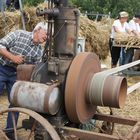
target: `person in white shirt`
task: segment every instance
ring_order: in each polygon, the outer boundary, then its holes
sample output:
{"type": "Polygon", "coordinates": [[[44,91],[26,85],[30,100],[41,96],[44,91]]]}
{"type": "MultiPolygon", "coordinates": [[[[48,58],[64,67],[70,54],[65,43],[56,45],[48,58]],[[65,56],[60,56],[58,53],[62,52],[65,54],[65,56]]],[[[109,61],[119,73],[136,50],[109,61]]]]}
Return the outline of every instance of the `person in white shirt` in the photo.
{"type": "Polygon", "coordinates": [[[119,15],[118,19],[114,21],[113,25],[112,26],[112,32],[110,37],[109,44],[111,56],[111,65],[112,69],[114,66],[115,68],[117,64],[120,57],[121,48],[119,47],[113,47],[113,41],[115,37],[115,34],[118,33],[126,33],[130,34],[131,33],[131,29],[129,28],[129,24],[127,22],[129,14],[127,12],[123,11],[124,12],[120,12],[119,15]]]}
{"type": "MultiPolygon", "coordinates": [[[[131,21],[130,19],[129,25],[130,29],[131,29],[133,34],[137,36],[140,35],[140,15],[139,14],[135,14],[135,15],[131,21]]],[[[129,48],[129,50],[128,48],[124,54],[125,60],[124,59],[124,64],[126,64],[132,62],[133,57],[134,53],[134,48],[129,48]]]]}
{"type": "Polygon", "coordinates": [[[129,26],[134,34],[136,35],[140,35],[140,14],[136,14],[133,18],[131,21],[130,19],[129,26]]]}
{"type": "MultiPolygon", "coordinates": [[[[137,13],[134,17],[129,23],[130,27],[133,31],[134,34],[140,36],[140,13],[137,13]]],[[[133,49],[134,58],[132,55],[133,59],[133,61],[139,60],[140,58],[140,49],[134,49],[136,50],[133,49]]],[[[134,67],[133,66],[134,70],[140,70],[140,65],[138,65],[134,67]]]]}

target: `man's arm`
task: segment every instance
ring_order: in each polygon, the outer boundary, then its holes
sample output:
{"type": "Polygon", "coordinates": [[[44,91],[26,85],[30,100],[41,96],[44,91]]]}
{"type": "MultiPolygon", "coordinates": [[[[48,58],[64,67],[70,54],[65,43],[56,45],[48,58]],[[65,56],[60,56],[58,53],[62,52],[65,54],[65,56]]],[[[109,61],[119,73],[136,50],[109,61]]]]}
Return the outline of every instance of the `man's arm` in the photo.
{"type": "Polygon", "coordinates": [[[115,32],[117,33],[121,33],[119,29],[117,28],[119,27],[113,26],[115,32]]]}
{"type": "Polygon", "coordinates": [[[23,62],[23,60],[22,56],[18,55],[15,55],[8,51],[9,49],[15,45],[15,42],[17,38],[17,36],[15,32],[10,32],[12,33],[7,34],[5,37],[0,40],[0,55],[6,58],[7,59],[11,60],[13,63],[19,64],[23,62]]]}
{"type": "Polygon", "coordinates": [[[126,32],[130,35],[134,35],[132,31],[133,31],[133,28],[132,30],[127,22],[125,24],[126,27],[125,28],[126,32]]]}
{"type": "Polygon", "coordinates": [[[120,22],[119,24],[119,20],[115,20],[113,23],[112,27],[113,27],[115,32],[117,33],[121,33],[119,29],[119,27],[118,29],[120,22]]]}
{"type": "Polygon", "coordinates": [[[132,20],[129,22],[129,26],[132,31],[133,34],[135,35],[139,35],[138,31],[137,30],[137,25],[134,20],[132,20]]]}
{"type": "Polygon", "coordinates": [[[22,56],[18,55],[14,55],[8,51],[7,50],[6,48],[0,48],[0,55],[10,60],[14,63],[19,64],[23,63],[24,60],[22,56]]]}

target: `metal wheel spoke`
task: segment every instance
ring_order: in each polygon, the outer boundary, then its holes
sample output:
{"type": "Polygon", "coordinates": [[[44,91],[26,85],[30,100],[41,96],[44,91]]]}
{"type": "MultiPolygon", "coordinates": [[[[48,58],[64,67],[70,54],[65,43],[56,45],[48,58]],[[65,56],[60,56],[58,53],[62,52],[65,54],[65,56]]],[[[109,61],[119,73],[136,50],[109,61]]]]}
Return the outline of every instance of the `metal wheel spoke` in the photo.
{"type": "Polygon", "coordinates": [[[32,127],[31,131],[28,137],[28,140],[31,140],[32,133],[34,132],[36,124],[37,124],[37,121],[35,120],[32,127]]]}
{"type": "Polygon", "coordinates": [[[13,112],[11,112],[12,116],[12,120],[14,129],[15,140],[19,140],[17,138],[17,134],[16,125],[15,116],[13,112]]]}

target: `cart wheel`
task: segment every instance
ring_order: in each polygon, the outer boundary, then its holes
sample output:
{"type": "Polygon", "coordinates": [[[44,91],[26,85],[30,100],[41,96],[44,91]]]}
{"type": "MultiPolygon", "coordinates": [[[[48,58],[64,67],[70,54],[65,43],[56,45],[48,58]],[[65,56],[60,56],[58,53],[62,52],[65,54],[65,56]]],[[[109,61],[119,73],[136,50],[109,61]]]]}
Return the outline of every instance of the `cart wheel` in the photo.
{"type": "Polygon", "coordinates": [[[5,135],[4,131],[0,130],[0,138],[3,140],[9,140],[7,136],[5,135]]]}
{"type": "Polygon", "coordinates": [[[136,124],[131,131],[130,133],[129,131],[129,133],[125,139],[123,140],[140,140],[140,122],[137,122],[136,124]]]}
{"type": "Polygon", "coordinates": [[[34,140],[35,134],[35,132],[38,126],[40,126],[45,130],[52,140],[60,140],[60,138],[56,131],[53,127],[47,120],[37,113],[31,110],[23,108],[13,107],[15,108],[11,108],[1,111],[0,114],[0,132],[2,135],[0,135],[0,138],[2,140],[9,140],[7,136],[6,136],[10,130],[11,133],[11,131],[13,132],[13,136],[15,140],[34,140]],[[13,128],[9,129],[5,129],[6,120],[7,118],[7,113],[10,112],[11,112],[13,125],[13,128]],[[31,123],[28,124],[26,130],[23,124],[24,120],[31,120],[28,118],[32,118],[32,119],[31,123]],[[16,125],[14,112],[18,112],[20,113],[18,121],[18,124],[16,125]],[[1,137],[2,136],[2,139],[1,137]]]}

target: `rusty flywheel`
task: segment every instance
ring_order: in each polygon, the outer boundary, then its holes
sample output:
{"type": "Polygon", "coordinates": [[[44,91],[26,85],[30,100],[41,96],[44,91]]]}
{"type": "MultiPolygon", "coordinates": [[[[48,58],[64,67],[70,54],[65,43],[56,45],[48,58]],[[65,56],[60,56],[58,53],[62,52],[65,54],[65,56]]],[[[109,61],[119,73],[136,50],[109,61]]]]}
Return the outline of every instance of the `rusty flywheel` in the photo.
{"type": "Polygon", "coordinates": [[[66,78],[65,96],[65,101],[66,111],[69,118],[72,122],[79,123],[83,123],[85,122],[93,116],[96,110],[96,106],[92,105],[91,105],[86,101],[86,97],[88,84],[90,81],[93,75],[101,70],[100,65],[99,58],[95,55],[97,54],[92,53],[84,52],[86,53],[81,53],[76,56],[72,62],[72,63],[68,72],[67,79],[66,78]]]}

